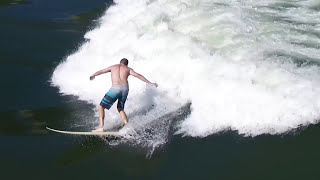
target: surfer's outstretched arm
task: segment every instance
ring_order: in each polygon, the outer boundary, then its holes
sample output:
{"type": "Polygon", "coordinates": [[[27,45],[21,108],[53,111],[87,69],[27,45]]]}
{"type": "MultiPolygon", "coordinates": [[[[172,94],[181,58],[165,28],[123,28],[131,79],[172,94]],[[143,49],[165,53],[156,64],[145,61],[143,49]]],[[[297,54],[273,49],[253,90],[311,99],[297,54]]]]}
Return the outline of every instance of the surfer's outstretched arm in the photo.
{"type": "Polygon", "coordinates": [[[132,69],[130,67],[130,75],[131,75],[138,78],[139,79],[147,83],[152,85],[153,86],[157,87],[159,85],[157,83],[153,83],[148,80],[142,75],[138,73],[137,73],[132,69]]]}
{"type": "Polygon", "coordinates": [[[99,71],[98,71],[92,75],[90,76],[90,80],[93,80],[95,77],[96,76],[106,73],[111,72],[111,65],[110,67],[103,69],[99,71]]]}

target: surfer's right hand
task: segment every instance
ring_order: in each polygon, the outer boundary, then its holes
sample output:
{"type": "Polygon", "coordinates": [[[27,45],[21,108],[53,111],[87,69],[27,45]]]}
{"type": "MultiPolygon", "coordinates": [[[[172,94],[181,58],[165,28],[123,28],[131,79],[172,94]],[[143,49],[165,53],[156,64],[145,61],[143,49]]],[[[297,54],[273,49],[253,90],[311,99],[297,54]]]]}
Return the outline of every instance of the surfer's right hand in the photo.
{"type": "Polygon", "coordinates": [[[96,77],[93,75],[91,77],[90,75],[90,80],[92,80],[96,77]]]}

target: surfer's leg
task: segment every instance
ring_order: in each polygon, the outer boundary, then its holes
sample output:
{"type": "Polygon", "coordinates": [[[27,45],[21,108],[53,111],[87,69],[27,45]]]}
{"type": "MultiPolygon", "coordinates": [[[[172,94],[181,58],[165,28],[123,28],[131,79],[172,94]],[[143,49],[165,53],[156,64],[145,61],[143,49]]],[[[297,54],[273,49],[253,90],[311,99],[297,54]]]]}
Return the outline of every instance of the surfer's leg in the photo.
{"type": "Polygon", "coordinates": [[[99,114],[100,127],[104,128],[102,127],[104,127],[104,123],[105,113],[104,109],[100,104],[98,108],[99,114]]]}
{"type": "Polygon", "coordinates": [[[123,111],[125,110],[122,110],[118,113],[120,113],[121,118],[126,125],[128,122],[127,116],[125,112],[123,111]]]}
{"type": "Polygon", "coordinates": [[[117,90],[112,87],[111,88],[107,93],[106,93],[104,97],[100,103],[99,107],[98,108],[99,116],[99,120],[100,122],[99,127],[95,130],[94,131],[96,132],[103,131],[104,125],[105,112],[104,109],[108,109],[108,111],[116,100],[118,95],[117,94],[117,90]]]}
{"type": "Polygon", "coordinates": [[[121,89],[121,94],[118,100],[117,108],[119,113],[120,113],[121,119],[123,120],[124,124],[127,124],[128,122],[127,116],[125,112],[124,113],[124,108],[126,100],[128,95],[129,89],[130,88],[126,85],[127,86],[122,86],[121,89]]]}
{"type": "Polygon", "coordinates": [[[94,130],[91,132],[102,132],[104,129],[104,122],[105,114],[104,109],[100,104],[98,107],[99,116],[99,120],[100,122],[98,127],[94,130]]]}

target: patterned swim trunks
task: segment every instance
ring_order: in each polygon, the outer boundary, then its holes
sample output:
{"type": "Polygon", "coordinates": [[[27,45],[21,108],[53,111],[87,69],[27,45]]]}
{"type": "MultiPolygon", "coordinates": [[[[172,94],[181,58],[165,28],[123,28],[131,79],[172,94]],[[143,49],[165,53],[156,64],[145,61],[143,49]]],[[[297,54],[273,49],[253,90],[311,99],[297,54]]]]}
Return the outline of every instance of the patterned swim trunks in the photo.
{"type": "Polygon", "coordinates": [[[129,90],[129,86],[127,85],[113,85],[110,89],[105,95],[100,104],[102,107],[109,110],[116,100],[118,100],[117,108],[119,112],[123,110],[124,110],[124,106],[128,95],[129,90]]]}

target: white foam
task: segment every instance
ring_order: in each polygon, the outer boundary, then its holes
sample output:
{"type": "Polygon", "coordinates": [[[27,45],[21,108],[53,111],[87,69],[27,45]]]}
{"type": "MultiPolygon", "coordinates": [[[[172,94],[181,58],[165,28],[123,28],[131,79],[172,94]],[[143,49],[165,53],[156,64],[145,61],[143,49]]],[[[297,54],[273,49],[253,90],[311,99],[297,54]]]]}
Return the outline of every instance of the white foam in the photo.
{"type": "MultiPolygon", "coordinates": [[[[292,44],[292,40],[301,42],[312,38],[312,33],[301,34],[301,31],[309,31],[313,25],[308,25],[317,14],[311,15],[306,20],[293,8],[283,12],[268,8],[273,3],[283,1],[236,1],[228,2],[215,0],[160,0],[156,1],[144,0],[117,0],[115,5],[109,8],[106,13],[100,20],[100,26],[84,35],[89,41],[83,44],[76,53],[71,55],[55,69],[52,78],[53,84],[59,87],[62,93],[76,95],[81,99],[97,105],[103,96],[111,85],[109,74],[97,77],[94,81],[89,81],[89,76],[96,71],[118,62],[121,58],[125,57],[129,59],[129,65],[152,81],[156,81],[159,85],[158,89],[150,88],[134,78],[130,78],[130,91],[126,106],[126,110],[130,115],[149,107],[153,104],[157,107],[151,110],[147,116],[138,115],[131,120],[137,124],[144,118],[148,124],[155,118],[180,106],[189,100],[192,102],[192,112],[189,118],[182,121],[177,132],[185,135],[202,137],[225,130],[231,129],[248,136],[256,136],[264,133],[275,134],[283,133],[300,126],[318,122],[320,115],[320,72],[317,66],[297,67],[288,56],[278,56],[278,52],[289,55],[295,53],[305,57],[320,59],[320,49],[292,44]],[[282,15],[306,24],[296,24],[285,21],[271,20],[282,15]]],[[[118,114],[114,108],[107,113],[107,121],[115,123],[118,119],[118,114]]],[[[308,14],[307,6],[300,5],[303,13],[308,14]]],[[[319,44],[319,39],[313,38],[315,44],[319,44]]],[[[319,31],[319,27],[311,30],[319,31]]]]}

